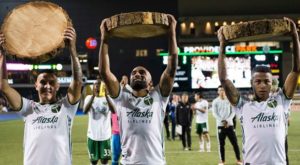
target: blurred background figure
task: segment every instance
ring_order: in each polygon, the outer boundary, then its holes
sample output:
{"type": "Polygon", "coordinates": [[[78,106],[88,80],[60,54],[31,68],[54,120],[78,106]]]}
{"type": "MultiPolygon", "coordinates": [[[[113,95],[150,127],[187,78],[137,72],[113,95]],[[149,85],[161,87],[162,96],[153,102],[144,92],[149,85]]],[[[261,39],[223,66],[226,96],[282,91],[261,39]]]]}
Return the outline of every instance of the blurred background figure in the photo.
{"type": "Polygon", "coordinates": [[[221,85],[218,88],[218,92],[219,96],[215,99],[213,100],[212,105],[213,116],[216,118],[217,128],[217,135],[219,147],[218,146],[219,151],[220,161],[219,165],[224,165],[225,161],[225,143],[226,137],[228,137],[233,147],[237,161],[237,164],[242,164],[240,156],[240,152],[237,139],[235,132],[235,130],[233,124],[233,119],[235,115],[234,111],[233,111],[231,106],[230,103],[226,97],[224,90],[221,85]]]}
{"type": "Polygon", "coordinates": [[[96,79],[98,80],[93,84],[93,94],[86,96],[84,103],[83,110],[84,113],[89,115],[88,128],[88,132],[87,134],[88,138],[87,143],[90,161],[92,165],[97,165],[99,159],[102,164],[108,164],[108,162],[111,158],[111,148],[110,144],[111,132],[111,115],[107,99],[104,95],[100,96],[100,87],[102,83],[100,79],[96,79]]]}
{"type": "Polygon", "coordinates": [[[181,102],[180,100],[176,108],[176,120],[177,124],[181,125],[182,129],[182,133],[181,138],[184,151],[185,150],[191,150],[191,126],[193,115],[191,107],[191,104],[190,104],[188,99],[189,97],[188,93],[184,92],[181,96],[181,102]]]}
{"type": "Polygon", "coordinates": [[[199,140],[200,152],[204,152],[204,141],[205,139],[206,147],[206,151],[209,152],[211,151],[210,138],[209,134],[208,115],[208,101],[202,98],[202,97],[201,93],[196,93],[195,96],[195,101],[196,101],[194,105],[194,112],[196,116],[196,133],[198,134],[199,138],[199,140]]]}

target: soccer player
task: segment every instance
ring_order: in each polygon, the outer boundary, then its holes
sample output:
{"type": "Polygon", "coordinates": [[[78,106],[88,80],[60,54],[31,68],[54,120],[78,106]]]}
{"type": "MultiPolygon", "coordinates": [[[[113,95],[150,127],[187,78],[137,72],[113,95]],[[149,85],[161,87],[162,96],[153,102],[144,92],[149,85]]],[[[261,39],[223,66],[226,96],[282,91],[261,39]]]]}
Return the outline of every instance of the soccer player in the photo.
{"type": "MultiPolygon", "coordinates": [[[[68,89],[66,96],[59,100],[57,98],[57,92],[59,89],[59,84],[56,75],[52,72],[43,72],[38,75],[35,84],[35,89],[37,90],[39,98],[39,102],[34,102],[33,100],[29,100],[23,97],[14,89],[10,86],[7,79],[6,62],[3,51],[0,51],[0,61],[3,62],[2,65],[0,77],[2,79],[0,88],[7,99],[12,110],[17,111],[22,115],[25,122],[24,135],[24,165],[35,165],[39,164],[48,165],[72,165],[71,150],[71,134],[72,122],[77,110],[81,96],[82,76],[81,66],[78,59],[76,49],[76,33],[73,27],[69,27],[65,30],[64,37],[67,41],[70,52],[73,79],[68,89]]],[[[0,36],[0,47],[4,43],[5,39],[2,33],[0,36]]]]}
{"type": "Polygon", "coordinates": [[[163,121],[168,98],[172,90],[177,66],[177,58],[178,56],[176,38],[176,21],[173,16],[168,15],[169,23],[169,57],[168,64],[161,77],[159,84],[152,89],[150,89],[152,79],[149,71],[145,68],[141,66],[135,67],[132,71],[130,77],[130,84],[132,91],[123,88],[119,83],[117,79],[110,69],[110,65],[108,53],[107,33],[107,29],[105,29],[106,19],[102,21],[100,28],[101,32],[101,42],[99,54],[99,72],[106,85],[110,95],[113,99],[116,109],[119,121],[122,150],[122,155],[121,164],[125,165],[130,164],[140,164],[151,165],[149,164],[161,165],[165,165],[163,126],[163,121]]]}
{"type": "Polygon", "coordinates": [[[270,91],[272,83],[272,74],[269,67],[263,66],[256,66],[253,70],[251,83],[254,95],[254,101],[245,101],[233,84],[227,77],[225,58],[225,40],[222,31],[222,27],[218,32],[218,38],[220,42],[220,52],[218,60],[218,72],[221,83],[225,91],[227,98],[234,107],[234,109],[241,123],[243,136],[243,159],[245,165],[262,164],[267,164],[286,165],[285,147],[284,144],[285,142],[286,130],[285,126],[286,120],[285,114],[288,109],[296,88],[300,70],[300,59],[299,38],[295,24],[291,19],[285,18],[291,25],[291,34],[293,42],[293,55],[292,70],[288,75],[281,91],[280,89],[276,95],[270,95],[270,91]]]}
{"type": "Polygon", "coordinates": [[[194,106],[194,112],[196,115],[196,132],[198,135],[199,136],[200,152],[204,152],[204,141],[205,139],[206,145],[206,151],[209,152],[211,151],[210,138],[209,134],[208,117],[208,104],[207,100],[203,99],[201,93],[196,93],[194,97],[196,102],[194,106]],[[203,139],[204,136],[204,140],[203,139]]]}
{"type": "Polygon", "coordinates": [[[93,85],[93,95],[86,96],[84,103],[83,110],[86,115],[87,112],[89,116],[88,131],[87,135],[88,137],[87,142],[89,154],[91,165],[97,165],[99,159],[103,165],[107,165],[109,160],[111,159],[111,148],[110,144],[111,130],[111,115],[110,110],[107,99],[103,96],[99,96],[100,88],[101,84],[101,80],[98,79],[93,85]]]}
{"type": "Polygon", "coordinates": [[[225,141],[226,137],[228,137],[233,147],[237,161],[237,164],[242,164],[240,156],[240,152],[234,127],[233,120],[235,114],[232,109],[230,103],[226,97],[224,90],[221,85],[218,88],[218,94],[219,96],[215,99],[213,100],[212,105],[212,109],[213,115],[216,119],[217,125],[217,135],[219,146],[219,150],[220,160],[221,158],[219,165],[224,165],[225,161],[225,141]]]}

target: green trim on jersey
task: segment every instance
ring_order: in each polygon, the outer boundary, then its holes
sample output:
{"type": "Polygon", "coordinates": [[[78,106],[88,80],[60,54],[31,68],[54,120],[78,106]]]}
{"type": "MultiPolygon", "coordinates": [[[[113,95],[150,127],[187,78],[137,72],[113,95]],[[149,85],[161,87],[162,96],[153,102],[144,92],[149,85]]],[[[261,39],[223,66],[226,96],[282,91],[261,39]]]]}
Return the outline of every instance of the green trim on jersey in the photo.
{"type": "Polygon", "coordinates": [[[110,139],[102,141],[95,141],[89,138],[88,137],[87,144],[89,153],[89,157],[91,162],[101,160],[110,160],[111,158],[111,146],[110,139]]]}

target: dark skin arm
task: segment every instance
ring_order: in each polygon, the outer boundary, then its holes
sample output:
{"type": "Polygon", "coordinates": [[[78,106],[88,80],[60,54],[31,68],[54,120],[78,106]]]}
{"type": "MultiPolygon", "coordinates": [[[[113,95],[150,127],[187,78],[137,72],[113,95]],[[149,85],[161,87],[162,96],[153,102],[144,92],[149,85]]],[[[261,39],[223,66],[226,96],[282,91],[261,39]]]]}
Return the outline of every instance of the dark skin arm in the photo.
{"type": "Polygon", "coordinates": [[[4,35],[0,32],[0,68],[1,66],[0,75],[1,82],[0,85],[0,89],[3,93],[7,100],[9,104],[11,109],[17,111],[21,109],[22,103],[22,98],[20,94],[13,88],[9,85],[8,80],[6,65],[6,60],[3,49],[3,44],[5,43],[5,39],[4,35]]]}
{"type": "Polygon", "coordinates": [[[99,69],[99,72],[102,78],[106,85],[106,87],[111,97],[117,97],[119,93],[120,87],[119,82],[115,76],[111,71],[110,68],[110,64],[108,52],[108,44],[107,42],[108,36],[107,32],[106,27],[105,27],[108,20],[106,19],[104,19],[101,24],[100,26],[101,36],[101,43],[99,53],[99,61],[98,65],[99,69]]]}
{"type": "Polygon", "coordinates": [[[223,33],[223,28],[221,27],[218,31],[218,37],[220,44],[220,50],[218,58],[218,73],[219,79],[227,97],[230,103],[235,106],[238,102],[240,97],[240,94],[233,84],[228,78],[227,76],[227,72],[225,58],[225,48],[226,44],[225,39],[223,33]]]}
{"type": "Polygon", "coordinates": [[[91,99],[87,101],[89,102],[86,104],[87,105],[83,107],[83,113],[86,114],[90,111],[91,107],[95,97],[95,95],[92,95],[91,99]]]}
{"type": "Polygon", "coordinates": [[[107,94],[107,93],[106,91],[105,95],[109,108],[112,113],[115,113],[116,111],[115,107],[109,98],[107,94]]]}
{"type": "Polygon", "coordinates": [[[292,69],[288,75],[285,81],[283,88],[283,90],[286,96],[291,99],[293,98],[295,90],[296,90],[298,79],[300,72],[300,49],[299,38],[297,30],[296,25],[292,20],[288,18],[283,18],[292,24],[291,25],[291,31],[290,35],[292,36],[293,46],[293,56],[292,69]]]}
{"type": "Polygon", "coordinates": [[[178,63],[178,54],[176,38],[176,25],[177,23],[175,19],[172,15],[168,15],[169,25],[169,50],[168,63],[166,68],[162,74],[160,80],[159,85],[162,96],[169,96],[172,90],[177,67],[178,63]]]}
{"type": "Polygon", "coordinates": [[[72,75],[73,79],[69,86],[67,94],[68,96],[68,98],[71,104],[75,104],[79,100],[81,96],[82,78],[82,71],[81,66],[79,60],[77,56],[76,45],[76,33],[74,28],[73,27],[69,27],[65,30],[64,37],[67,41],[68,49],[69,47],[71,61],[72,71],[72,75]]]}

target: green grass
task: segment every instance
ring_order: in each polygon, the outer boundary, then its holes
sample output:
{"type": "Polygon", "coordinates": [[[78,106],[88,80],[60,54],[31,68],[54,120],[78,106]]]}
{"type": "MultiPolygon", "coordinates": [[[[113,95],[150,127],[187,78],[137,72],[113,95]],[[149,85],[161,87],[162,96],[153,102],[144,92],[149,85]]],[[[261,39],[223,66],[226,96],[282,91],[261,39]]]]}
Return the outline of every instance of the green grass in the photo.
{"type": "MultiPolygon", "coordinates": [[[[167,164],[172,165],[216,165],[219,160],[217,149],[217,144],[215,124],[215,120],[210,113],[209,118],[210,133],[212,148],[212,153],[198,153],[198,138],[195,132],[195,128],[192,129],[192,151],[183,151],[181,143],[178,139],[175,141],[166,141],[166,154],[167,164]]],[[[0,122],[0,165],[18,165],[23,164],[23,155],[22,151],[23,139],[23,131],[24,125],[21,120],[10,121],[0,122]]],[[[72,136],[73,146],[73,165],[80,165],[89,164],[86,145],[87,120],[87,116],[77,116],[74,121],[72,136]]],[[[291,165],[295,165],[300,164],[300,132],[299,128],[300,122],[300,112],[292,112],[291,121],[291,125],[289,128],[289,156],[291,165]]],[[[226,139],[226,161],[228,165],[234,165],[236,161],[234,155],[230,142],[226,139]]],[[[240,147],[241,149],[241,134],[238,124],[237,131],[240,147]]]]}

